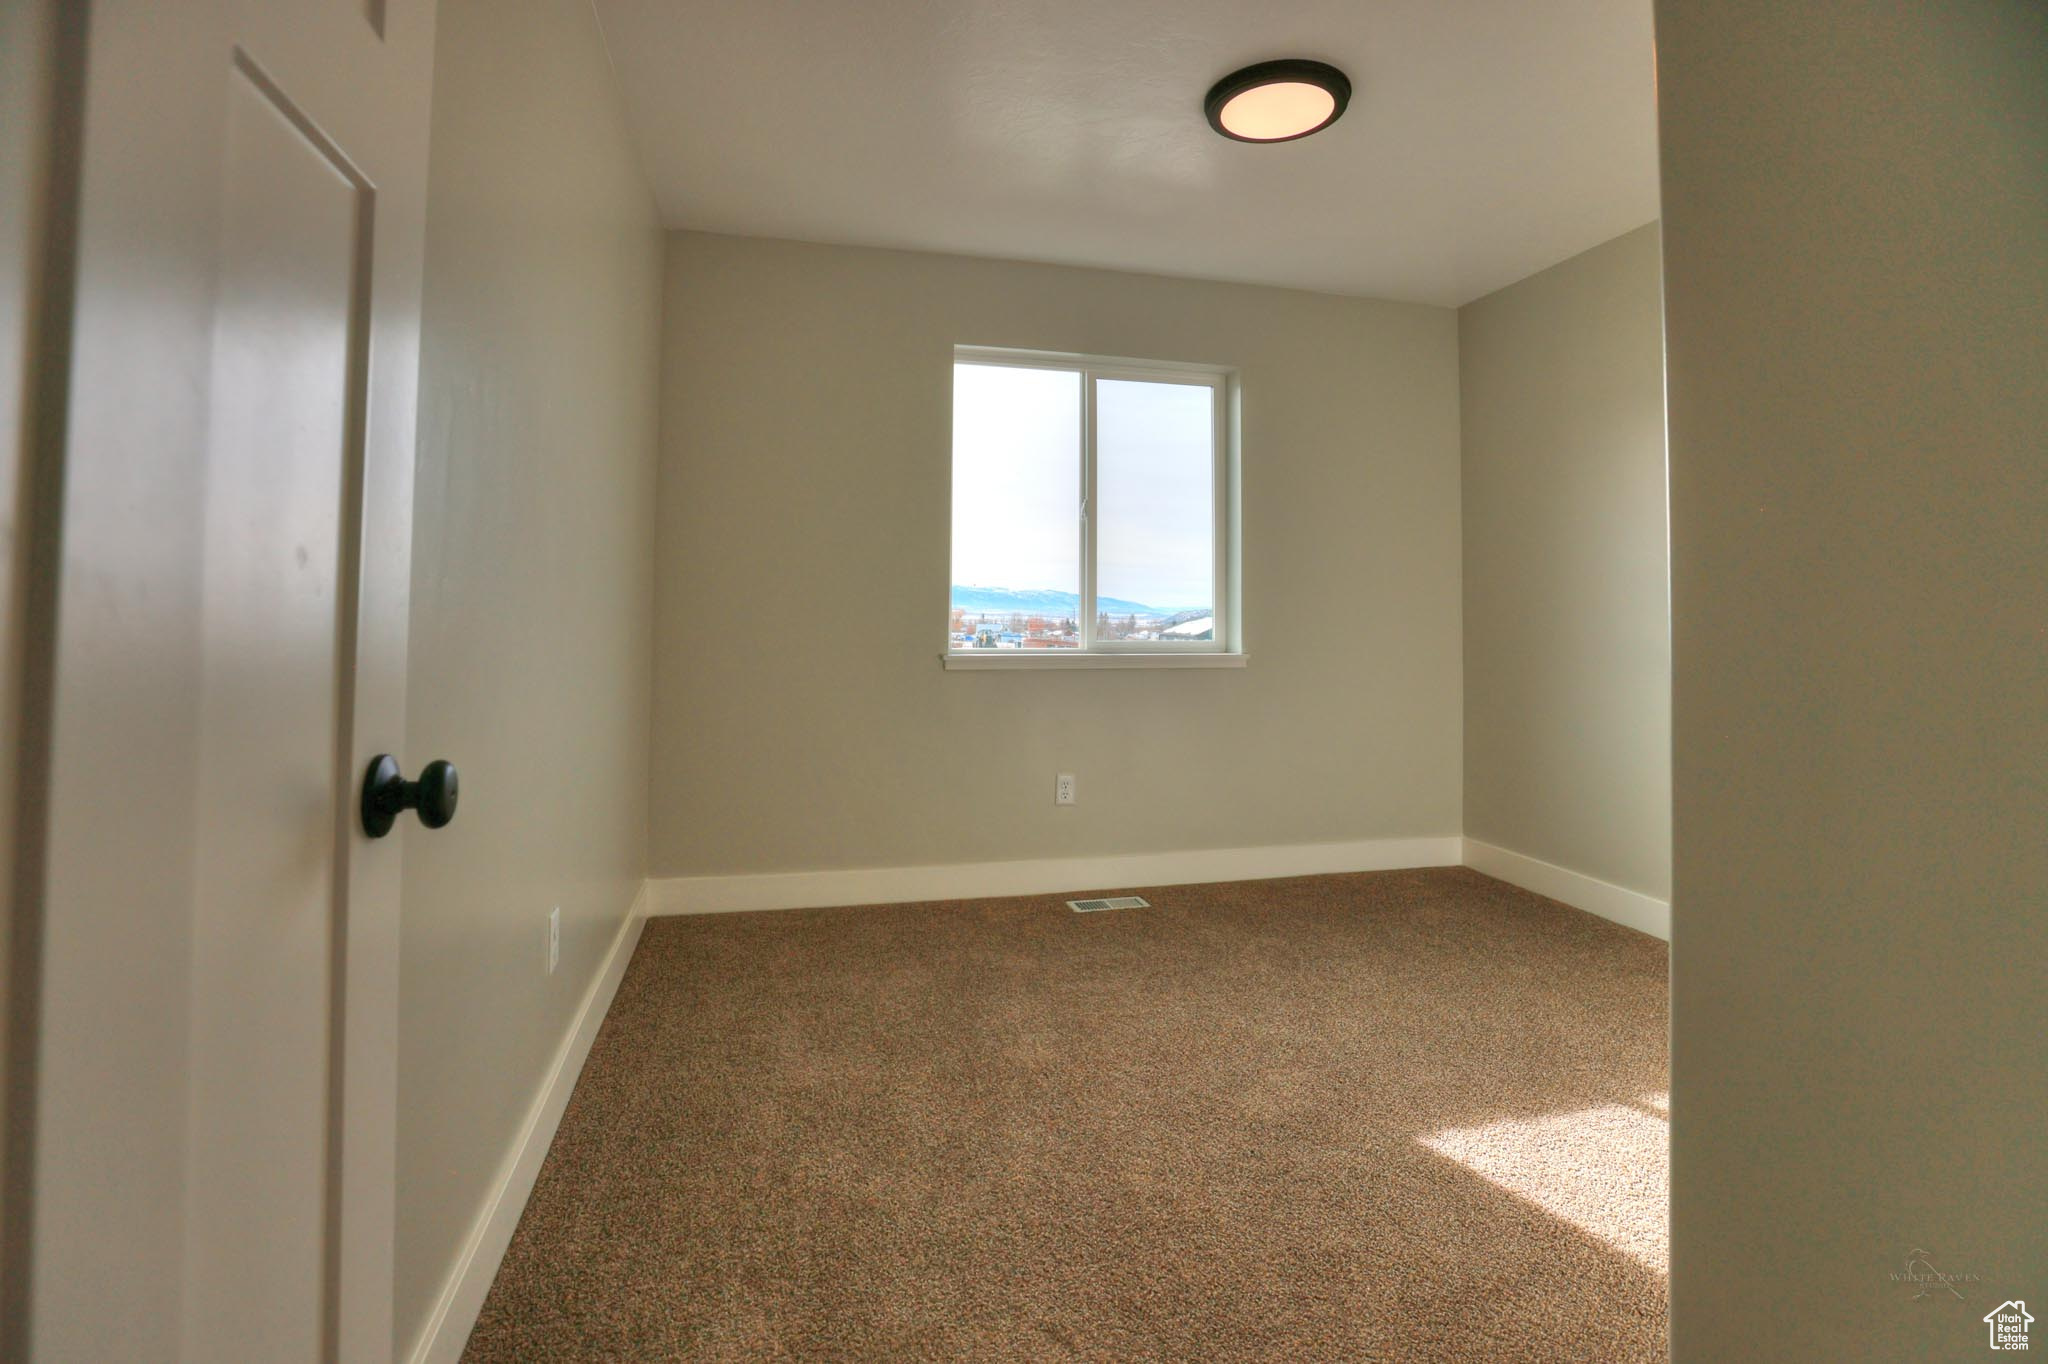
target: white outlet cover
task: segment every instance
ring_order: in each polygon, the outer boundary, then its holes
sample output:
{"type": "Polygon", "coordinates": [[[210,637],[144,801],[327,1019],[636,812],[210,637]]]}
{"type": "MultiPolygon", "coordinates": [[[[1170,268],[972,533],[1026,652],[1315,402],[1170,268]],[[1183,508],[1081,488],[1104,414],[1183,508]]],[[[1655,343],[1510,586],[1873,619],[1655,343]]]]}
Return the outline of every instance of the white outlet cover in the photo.
{"type": "Polygon", "coordinates": [[[549,913],[548,971],[551,975],[557,967],[559,959],[559,947],[560,907],[554,907],[549,913]]]}
{"type": "Polygon", "coordinates": [[[1056,804],[1071,805],[1076,803],[1076,781],[1073,774],[1059,774],[1056,779],[1056,790],[1055,794],[1056,804]]]}

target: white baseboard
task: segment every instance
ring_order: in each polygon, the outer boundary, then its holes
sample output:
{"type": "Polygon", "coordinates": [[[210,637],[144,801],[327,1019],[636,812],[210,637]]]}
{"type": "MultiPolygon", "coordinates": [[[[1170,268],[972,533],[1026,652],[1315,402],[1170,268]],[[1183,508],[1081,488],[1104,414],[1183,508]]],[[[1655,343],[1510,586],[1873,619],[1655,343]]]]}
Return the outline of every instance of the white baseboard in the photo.
{"type": "Polygon", "coordinates": [[[639,939],[649,907],[649,886],[643,882],[596,976],[590,984],[529,1109],[526,1120],[496,1174],[489,1199],[474,1226],[410,1358],[412,1364],[452,1364],[460,1358],[519,1221],[577,1079],[639,939]]]}
{"type": "Polygon", "coordinates": [[[1463,841],[1455,836],[1379,840],[1071,858],[658,879],[651,882],[651,914],[674,915],[963,899],[1256,879],[1312,874],[1459,865],[1463,841]]]}
{"type": "Polygon", "coordinates": [[[1463,839],[1463,864],[1482,873],[1667,941],[1671,930],[1670,903],[1560,866],[1473,839],[1463,839]]]}

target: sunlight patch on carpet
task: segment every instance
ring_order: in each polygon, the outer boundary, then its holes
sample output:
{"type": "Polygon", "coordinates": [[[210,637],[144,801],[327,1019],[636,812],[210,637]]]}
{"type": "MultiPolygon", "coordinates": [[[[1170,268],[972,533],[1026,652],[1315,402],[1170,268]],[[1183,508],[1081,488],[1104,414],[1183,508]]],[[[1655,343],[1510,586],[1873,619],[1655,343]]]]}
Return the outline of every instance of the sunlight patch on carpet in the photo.
{"type": "Polygon", "coordinates": [[[1424,1146],[1463,1165],[1494,1184],[1593,1235],[1661,1274],[1668,1272],[1669,1122],[1630,1106],[1608,1105],[1568,1113],[1447,1130],[1419,1139],[1424,1146]]]}

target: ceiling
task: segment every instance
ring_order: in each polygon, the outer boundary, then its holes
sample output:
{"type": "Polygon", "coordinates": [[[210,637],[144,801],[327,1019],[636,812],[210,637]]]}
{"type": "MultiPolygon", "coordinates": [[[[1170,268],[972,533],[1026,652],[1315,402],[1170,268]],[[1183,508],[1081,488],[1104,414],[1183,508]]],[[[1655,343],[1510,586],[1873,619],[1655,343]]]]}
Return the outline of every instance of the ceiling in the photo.
{"type": "Polygon", "coordinates": [[[728,233],[942,251],[1261,283],[1457,306],[1658,217],[1651,0],[764,0],[595,0],[646,167],[668,225],[728,233]],[[1314,57],[1345,68],[1355,87],[1348,114],[1329,130],[1298,142],[1260,146],[1221,139],[1204,122],[1201,97],[1220,75],[1278,55],[1314,57]]]}

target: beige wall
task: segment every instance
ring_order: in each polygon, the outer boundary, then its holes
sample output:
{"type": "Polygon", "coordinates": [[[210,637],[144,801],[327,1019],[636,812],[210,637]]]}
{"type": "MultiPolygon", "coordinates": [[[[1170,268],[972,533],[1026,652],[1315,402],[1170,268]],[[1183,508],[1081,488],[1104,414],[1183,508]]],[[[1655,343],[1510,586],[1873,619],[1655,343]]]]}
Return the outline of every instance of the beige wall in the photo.
{"type": "Polygon", "coordinates": [[[661,255],[654,208],[633,157],[599,34],[585,0],[441,0],[437,49],[420,410],[407,771],[437,756],[455,760],[464,779],[459,817],[445,831],[408,831],[404,884],[397,1332],[401,1349],[418,1333],[644,873],[648,767],[652,535],[661,255]],[[562,907],[561,967],[546,975],[546,913],[562,907]]]}
{"type": "Polygon", "coordinates": [[[2032,0],[1868,0],[1824,6],[1756,0],[1658,0],[1672,492],[1675,768],[1672,1331],[1677,1364],[1744,1359],[1966,1360],[1985,1353],[1983,1314],[2006,1298],[2048,1295],[2048,455],[2048,9],[2032,0]],[[1958,1299],[1890,1281],[1917,1248],[1944,1272],[1977,1274],[1958,1299]]]}
{"type": "Polygon", "coordinates": [[[670,237],[658,562],[652,867],[657,876],[904,865],[1429,835],[1460,832],[1457,328],[1453,311],[1271,289],[932,255],[681,234],[670,237]],[[941,668],[949,565],[950,368],[955,342],[1227,364],[1243,370],[1244,670],[951,673],[941,668]],[[1077,774],[1079,804],[1056,808],[1051,789],[1057,772],[1077,774]]]}
{"type": "Polygon", "coordinates": [[[1669,663],[1661,289],[1657,226],[1650,224],[1468,305],[1459,314],[1463,455],[1465,835],[1664,900],[1670,895],[1669,663]]]}

